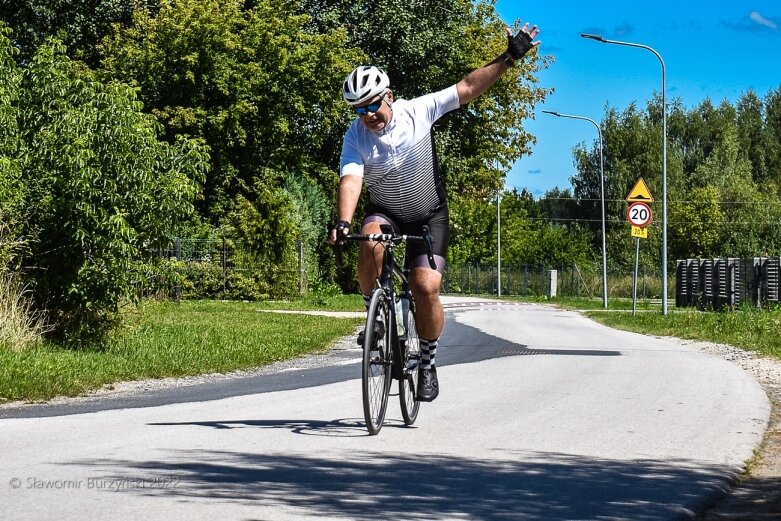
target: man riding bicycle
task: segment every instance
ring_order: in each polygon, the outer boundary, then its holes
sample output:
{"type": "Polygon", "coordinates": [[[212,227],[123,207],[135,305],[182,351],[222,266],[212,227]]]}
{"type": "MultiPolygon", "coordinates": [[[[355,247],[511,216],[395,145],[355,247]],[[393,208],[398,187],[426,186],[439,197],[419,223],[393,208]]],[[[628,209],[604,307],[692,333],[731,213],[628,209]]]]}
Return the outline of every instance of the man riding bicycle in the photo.
{"type": "MultiPolygon", "coordinates": [[[[431,401],[438,397],[439,389],[434,357],[445,321],[439,293],[449,241],[449,216],[445,188],[439,172],[431,127],[441,117],[478,97],[494,84],[514,63],[541,42],[533,42],[540,30],[527,23],[515,36],[508,28],[508,49],[488,64],[471,72],[456,84],[444,90],[409,100],[395,99],[387,74],[375,66],[360,66],[350,73],[343,83],[343,97],[358,115],[346,132],[341,155],[337,208],[339,221],[329,235],[330,243],[341,243],[339,236],[348,235],[364,182],[369,194],[369,202],[361,229],[362,234],[381,233],[380,225],[390,224],[398,234],[420,235],[422,226],[427,225],[432,236],[436,271],[429,266],[424,244],[408,244],[407,257],[411,266],[410,286],[417,305],[416,319],[422,358],[419,377],[418,400],[431,401]]],[[[363,242],[361,246],[358,268],[359,284],[367,306],[382,263],[382,250],[373,242],[363,242]]]]}

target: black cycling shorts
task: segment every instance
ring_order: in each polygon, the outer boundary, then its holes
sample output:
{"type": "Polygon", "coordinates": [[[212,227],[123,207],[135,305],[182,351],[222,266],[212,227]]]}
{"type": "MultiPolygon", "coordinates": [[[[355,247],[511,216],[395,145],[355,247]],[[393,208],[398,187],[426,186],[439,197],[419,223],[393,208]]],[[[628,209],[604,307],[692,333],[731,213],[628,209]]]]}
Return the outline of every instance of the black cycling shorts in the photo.
{"type": "MultiPolygon", "coordinates": [[[[396,233],[408,235],[422,235],[422,226],[428,225],[432,240],[433,252],[437,266],[437,271],[443,272],[447,255],[450,234],[449,229],[449,210],[446,203],[432,212],[427,218],[418,221],[406,222],[399,221],[393,218],[393,214],[384,209],[370,204],[363,220],[363,224],[374,222],[386,222],[391,225],[396,233]]],[[[407,244],[406,262],[411,267],[430,267],[426,253],[426,248],[425,244],[417,242],[407,244]]]]}

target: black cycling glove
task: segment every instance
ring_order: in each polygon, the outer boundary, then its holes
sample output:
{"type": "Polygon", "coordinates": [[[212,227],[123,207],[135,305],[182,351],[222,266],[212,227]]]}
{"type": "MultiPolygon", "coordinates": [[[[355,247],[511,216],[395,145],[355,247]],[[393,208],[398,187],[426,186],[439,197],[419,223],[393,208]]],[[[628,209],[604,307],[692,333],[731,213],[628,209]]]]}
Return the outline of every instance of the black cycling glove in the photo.
{"type": "Polygon", "coordinates": [[[336,245],[340,246],[344,245],[346,241],[343,239],[344,235],[349,234],[350,230],[350,223],[347,221],[341,220],[333,227],[336,231],[336,245]]]}
{"type": "Polygon", "coordinates": [[[523,57],[534,46],[532,43],[532,37],[520,30],[514,37],[508,30],[508,44],[507,53],[511,56],[513,60],[517,60],[523,57]]]}

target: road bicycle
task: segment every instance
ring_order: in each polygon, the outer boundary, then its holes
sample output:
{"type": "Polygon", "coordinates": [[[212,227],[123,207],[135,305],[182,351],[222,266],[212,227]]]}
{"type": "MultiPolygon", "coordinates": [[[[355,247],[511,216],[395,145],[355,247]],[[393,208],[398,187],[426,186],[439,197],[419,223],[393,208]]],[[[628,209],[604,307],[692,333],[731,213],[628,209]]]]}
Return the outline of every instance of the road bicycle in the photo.
{"type": "Polygon", "coordinates": [[[395,249],[403,243],[421,242],[426,245],[428,261],[432,269],[436,269],[432,246],[432,240],[427,226],[422,226],[422,236],[400,235],[395,233],[390,225],[381,225],[381,234],[351,234],[344,236],[344,241],[374,241],[376,247],[384,247],[382,267],[370,300],[364,334],[362,368],[362,393],[364,416],[368,432],[372,435],[378,434],[383,426],[393,378],[398,381],[399,396],[402,415],[405,425],[413,425],[417,418],[421,401],[417,400],[418,381],[418,370],[421,363],[420,345],[416,327],[416,305],[409,286],[410,269],[407,256],[402,269],[396,260],[395,249]]]}

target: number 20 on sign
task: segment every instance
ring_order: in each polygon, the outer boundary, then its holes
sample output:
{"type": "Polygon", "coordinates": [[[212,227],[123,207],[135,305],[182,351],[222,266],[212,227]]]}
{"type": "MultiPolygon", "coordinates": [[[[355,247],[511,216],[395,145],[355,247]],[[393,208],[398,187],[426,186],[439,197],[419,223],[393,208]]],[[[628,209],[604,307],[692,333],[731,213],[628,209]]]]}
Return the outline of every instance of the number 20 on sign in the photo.
{"type": "Polygon", "coordinates": [[[626,217],[631,226],[631,236],[634,238],[640,238],[647,239],[647,230],[645,227],[651,222],[652,214],[650,206],[642,202],[634,202],[628,206],[626,217]]]}
{"type": "Polygon", "coordinates": [[[628,206],[626,217],[628,222],[632,225],[638,227],[644,227],[650,224],[652,216],[651,208],[647,204],[640,202],[634,202],[628,206]]]}

